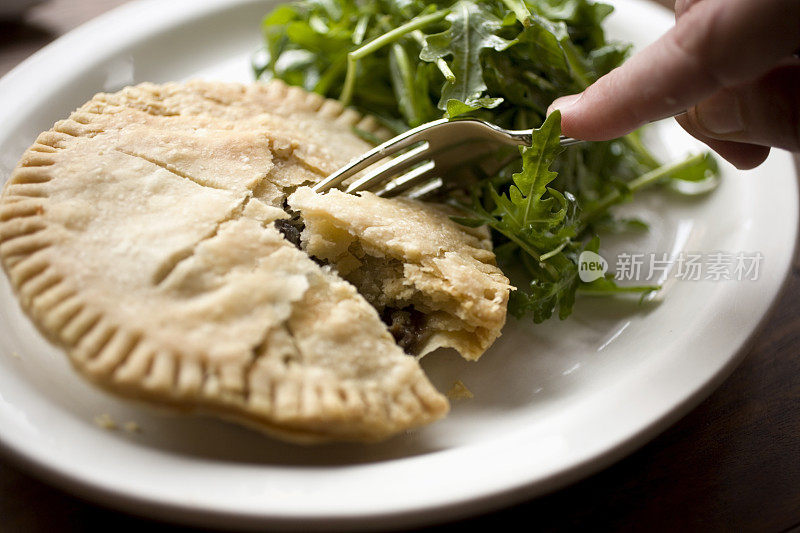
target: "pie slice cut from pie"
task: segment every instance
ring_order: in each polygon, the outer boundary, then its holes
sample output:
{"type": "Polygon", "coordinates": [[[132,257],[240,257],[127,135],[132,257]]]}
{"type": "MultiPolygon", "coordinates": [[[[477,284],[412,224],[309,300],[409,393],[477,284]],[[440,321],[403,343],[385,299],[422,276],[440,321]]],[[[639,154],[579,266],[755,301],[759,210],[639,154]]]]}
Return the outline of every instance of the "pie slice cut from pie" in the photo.
{"type": "Polygon", "coordinates": [[[488,233],[483,229],[476,230],[463,227],[450,220],[446,208],[403,198],[385,199],[367,192],[354,195],[335,190],[321,196],[304,186],[289,197],[289,205],[300,213],[305,226],[301,239],[309,255],[335,264],[339,274],[357,287],[361,293],[382,315],[401,346],[414,355],[424,355],[440,347],[454,348],[469,360],[477,360],[499,335],[505,322],[509,288],[509,281],[496,266],[488,233]]]}
{"type": "Polygon", "coordinates": [[[110,392],[158,405],[215,414],[295,442],[374,441],[443,417],[450,406],[429,381],[414,357],[408,357],[386,324],[386,309],[398,308],[389,325],[422,312],[424,333],[414,347],[419,354],[439,346],[452,346],[474,360],[488,346],[502,328],[509,286],[495,266],[488,242],[455,226],[435,208],[404,201],[386,201],[367,196],[342,199],[342,205],[367,204],[337,212],[340,192],[316,198],[305,189],[369,147],[352,128],[382,135],[377,123],[335,103],[278,82],[250,85],[195,81],[183,84],[142,84],[114,94],[100,94],[37,139],[13,172],[0,199],[0,258],[24,309],[47,337],[65,349],[78,372],[110,392]],[[428,237],[432,246],[413,254],[414,243],[389,231],[369,230],[380,210],[395,224],[405,217],[441,231],[428,237]],[[307,240],[332,238],[320,229],[324,219],[332,221],[361,265],[346,272],[344,258],[325,255],[307,240]],[[297,213],[287,208],[287,200],[294,191],[300,213],[309,219],[309,229],[293,242],[289,230],[297,213]],[[374,281],[386,273],[384,300],[372,294],[374,281]]]}

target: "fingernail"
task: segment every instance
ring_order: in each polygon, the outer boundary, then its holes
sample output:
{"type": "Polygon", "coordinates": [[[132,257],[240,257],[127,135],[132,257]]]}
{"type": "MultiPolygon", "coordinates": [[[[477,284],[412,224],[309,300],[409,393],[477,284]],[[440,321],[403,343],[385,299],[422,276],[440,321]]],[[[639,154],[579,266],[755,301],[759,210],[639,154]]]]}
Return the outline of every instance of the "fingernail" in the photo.
{"type": "Polygon", "coordinates": [[[721,90],[713,96],[697,105],[694,111],[694,117],[700,127],[712,134],[721,135],[727,135],[744,131],[745,127],[741,104],[735,93],[729,90],[721,90]]]}
{"type": "Polygon", "coordinates": [[[547,111],[548,115],[557,109],[563,112],[567,110],[578,102],[581,98],[581,94],[575,94],[558,98],[551,104],[547,111]]]}

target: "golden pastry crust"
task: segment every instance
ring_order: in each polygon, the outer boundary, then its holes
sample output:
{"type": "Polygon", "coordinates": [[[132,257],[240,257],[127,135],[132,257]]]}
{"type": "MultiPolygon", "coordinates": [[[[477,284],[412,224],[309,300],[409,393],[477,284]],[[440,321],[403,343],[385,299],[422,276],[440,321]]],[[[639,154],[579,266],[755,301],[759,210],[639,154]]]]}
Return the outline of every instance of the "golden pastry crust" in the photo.
{"type": "Polygon", "coordinates": [[[287,215],[279,208],[292,188],[316,181],[369,147],[350,132],[353,125],[375,133],[376,124],[334,103],[277,82],[261,85],[192,82],[185,84],[141,85],[113,94],[100,94],[52,129],[40,135],[11,176],[0,201],[0,258],[25,310],[48,337],[66,349],[75,368],[97,384],[117,394],[182,409],[216,413],[293,441],[374,440],[441,418],[448,411],[447,401],[429,382],[417,363],[396,345],[374,308],[330,268],[321,267],[283,238],[272,222],[287,215]]]}
{"type": "Polygon", "coordinates": [[[496,265],[488,232],[463,227],[450,220],[445,209],[405,198],[385,199],[366,192],[357,196],[333,190],[323,195],[315,194],[309,187],[302,187],[289,197],[289,206],[300,212],[306,227],[303,234],[305,248],[309,255],[333,262],[341,275],[356,285],[362,294],[379,310],[412,308],[425,315],[425,334],[414,348],[414,353],[423,355],[441,347],[453,347],[469,360],[477,360],[498,337],[505,322],[510,283],[496,265]]]}

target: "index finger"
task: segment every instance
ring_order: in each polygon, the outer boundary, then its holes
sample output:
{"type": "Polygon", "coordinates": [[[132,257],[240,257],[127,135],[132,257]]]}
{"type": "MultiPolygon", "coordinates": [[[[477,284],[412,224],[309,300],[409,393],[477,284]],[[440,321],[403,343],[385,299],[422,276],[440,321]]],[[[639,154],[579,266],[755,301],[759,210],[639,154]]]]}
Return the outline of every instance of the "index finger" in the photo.
{"type": "Polygon", "coordinates": [[[777,62],[793,53],[800,45],[800,3],[795,0],[704,0],[691,6],[678,20],[676,26],[654,43],[588,88],[579,97],[555,102],[552,107],[562,110],[562,129],[566,135],[587,140],[605,140],[621,136],[651,121],[678,113],[690,107],[723,87],[752,79],[769,71],[777,62]]]}

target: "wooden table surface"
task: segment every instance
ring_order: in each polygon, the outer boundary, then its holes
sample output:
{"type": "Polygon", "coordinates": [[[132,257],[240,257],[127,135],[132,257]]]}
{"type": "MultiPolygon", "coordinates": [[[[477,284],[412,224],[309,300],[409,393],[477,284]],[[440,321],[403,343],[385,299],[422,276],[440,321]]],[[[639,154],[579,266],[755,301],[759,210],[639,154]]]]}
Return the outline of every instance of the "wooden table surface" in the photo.
{"type": "MultiPolygon", "coordinates": [[[[744,362],[721,387],[691,413],[639,451],[598,474],[551,495],[448,527],[476,526],[494,529],[513,519],[538,530],[560,530],[579,525],[594,529],[666,531],[680,530],[781,532],[800,529],[800,339],[800,259],[795,258],[793,273],[766,327],[758,336],[744,362]]],[[[0,532],[73,532],[93,530],[99,526],[113,530],[129,526],[153,531],[175,530],[170,526],[115,512],[78,499],[33,478],[0,458],[0,532]]],[[[22,24],[0,23],[0,75],[55,38],[79,24],[124,2],[124,0],[52,0],[31,10],[22,24]]]]}

